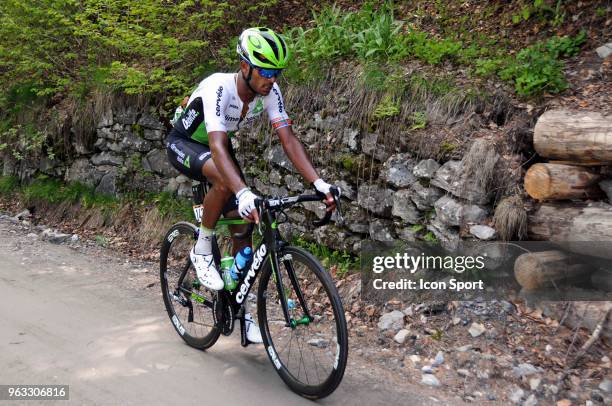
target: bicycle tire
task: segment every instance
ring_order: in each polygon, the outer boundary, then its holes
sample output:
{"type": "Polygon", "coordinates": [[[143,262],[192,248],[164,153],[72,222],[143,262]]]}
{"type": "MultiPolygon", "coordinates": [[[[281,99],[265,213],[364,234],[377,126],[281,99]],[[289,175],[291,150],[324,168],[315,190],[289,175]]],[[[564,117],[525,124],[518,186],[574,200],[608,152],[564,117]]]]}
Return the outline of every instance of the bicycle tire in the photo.
{"type": "Polygon", "coordinates": [[[339,386],[344,374],[348,356],[348,332],[342,303],[332,278],[323,268],[318,260],[308,252],[300,248],[287,246],[282,249],[278,255],[282,282],[288,299],[297,300],[289,313],[298,317],[303,311],[287,273],[288,262],[293,267],[301,290],[310,313],[314,320],[307,325],[301,324],[293,328],[286,326],[280,303],[276,281],[272,270],[271,261],[267,261],[261,275],[258,291],[258,318],[263,340],[269,359],[284,382],[297,394],[310,399],[318,399],[328,396],[339,386]],[[317,381],[311,381],[303,364],[304,376],[300,380],[305,348],[313,358],[317,381]],[[320,377],[317,362],[324,358],[331,362],[328,376],[320,377]],[[291,357],[294,334],[296,338],[296,351],[299,347],[300,355],[296,373],[291,357]],[[281,347],[283,335],[292,334],[288,344],[281,347]],[[310,334],[305,330],[312,328],[310,332],[312,338],[307,341],[299,338],[310,334]],[[329,314],[333,315],[334,322],[327,321],[329,314]],[[312,286],[317,281],[322,288],[312,286]],[[331,304],[331,313],[325,306],[331,304]]]}
{"type": "Polygon", "coordinates": [[[203,350],[214,345],[220,335],[220,331],[214,324],[212,303],[218,293],[199,285],[194,268],[189,258],[189,252],[195,241],[197,226],[187,222],[180,222],[173,225],[166,234],[160,250],[160,282],[164,303],[169,317],[175,330],[188,345],[203,350]],[[189,267],[180,288],[178,284],[178,279],[185,267],[189,267]],[[205,330],[203,326],[210,327],[205,330]],[[186,312],[188,318],[184,318],[186,312]],[[196,318],[195,314],[201,317],[196,318]]]}

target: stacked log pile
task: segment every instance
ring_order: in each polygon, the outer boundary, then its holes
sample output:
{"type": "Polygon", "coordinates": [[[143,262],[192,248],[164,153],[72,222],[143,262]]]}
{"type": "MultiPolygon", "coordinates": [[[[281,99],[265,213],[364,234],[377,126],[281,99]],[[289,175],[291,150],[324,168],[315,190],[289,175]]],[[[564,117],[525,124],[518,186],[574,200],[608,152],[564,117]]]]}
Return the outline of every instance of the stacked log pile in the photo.
{"type": "MultiPolygon", "coordinates": [[[[610,292],[610,285],[601,279],[610,280],[612,269],[612,207],[599,185],[609,171],[608,166],[612,166],[612,116],[605,116],[597,112],[572,112],[565,110],[551,110],[541,115],[534,129],[534,148],[540,156],[549,162],[533,164],[525,175],[524,184],[526,192],[540,203],[536,211],[529,216],[528,236],[530,240],[552,241],[560,245],[560,250],[527,253],[517,258],[514,267],[515,277],[524,290],[534,292],[553,285],[557,288],[565,283],[568,289],[577,278],[592,279],[591,285],[604,291],[610,292]],[[610,269],[602,270],[585,256],[600,258],[610,263],[610,269]]],[[[600,303],[602,310],[608,307],[610,303],[600,303]]]]}

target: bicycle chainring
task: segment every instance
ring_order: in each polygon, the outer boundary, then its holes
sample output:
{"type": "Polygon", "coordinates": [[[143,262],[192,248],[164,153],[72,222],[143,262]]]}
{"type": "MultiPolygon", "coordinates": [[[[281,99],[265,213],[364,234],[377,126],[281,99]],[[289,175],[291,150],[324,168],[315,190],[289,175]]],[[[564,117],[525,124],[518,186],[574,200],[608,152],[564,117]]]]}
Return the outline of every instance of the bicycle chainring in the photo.
{"type": "Polygon", "coordinates": [[[223,335],[228,336],[233,332],[234,326],[234,313],[232,307],[229,303],[227,296],[224,292],[219,292],[215,297],[213,301],[213,313],[215,325],[218,327],[223,335]]]}

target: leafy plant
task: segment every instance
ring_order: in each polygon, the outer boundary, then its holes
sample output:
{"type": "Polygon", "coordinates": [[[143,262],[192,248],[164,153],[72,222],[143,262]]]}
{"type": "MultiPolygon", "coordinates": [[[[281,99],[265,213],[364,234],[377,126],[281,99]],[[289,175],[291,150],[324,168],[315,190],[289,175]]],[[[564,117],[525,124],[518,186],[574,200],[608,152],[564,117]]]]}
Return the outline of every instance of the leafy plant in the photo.
{"type": "Polygon", "coordinates": [[[373,113],[372,117],[376,120],[380,120],[396,116],[400,113],[400,100],[394,98],[390,95],[386,95],[380,102],[373,113]]]}
{"type": "Polygon", "coordinates": [[[412,124],[411,128],[412,130],[425,128],[427,123],[427,117],[425,113],[423,112],[414,112],[410,117],[412,124]]]}

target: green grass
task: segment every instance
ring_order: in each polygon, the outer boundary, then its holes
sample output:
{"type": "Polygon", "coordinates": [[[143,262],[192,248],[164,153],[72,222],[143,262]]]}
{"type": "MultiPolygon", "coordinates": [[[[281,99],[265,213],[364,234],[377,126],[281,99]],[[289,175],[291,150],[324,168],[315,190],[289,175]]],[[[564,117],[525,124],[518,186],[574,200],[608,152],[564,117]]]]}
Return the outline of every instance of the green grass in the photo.
{"type": "Polygon", "coordinates": [[[290,242],[294,245],[305,249],[321,260],[324,267],[328,268],[333,266],[337,266],[337,277],[342,278],[348,274],[359,270],[360,263],[359,258],[352,255],[346,251],[342,251],[334,250],[324,245],[309,241],[299,237],[290,242]]]}

